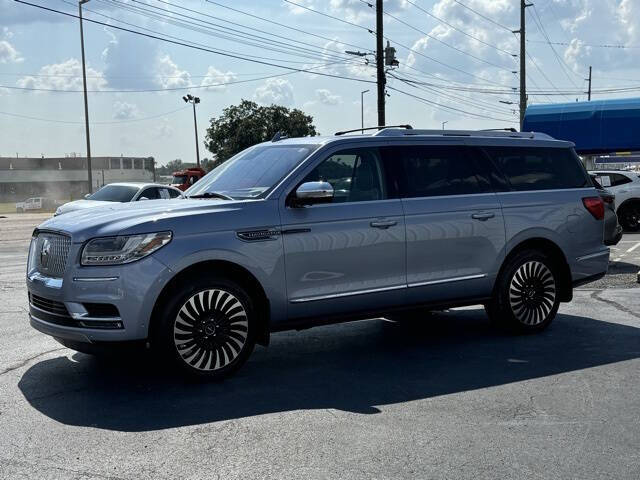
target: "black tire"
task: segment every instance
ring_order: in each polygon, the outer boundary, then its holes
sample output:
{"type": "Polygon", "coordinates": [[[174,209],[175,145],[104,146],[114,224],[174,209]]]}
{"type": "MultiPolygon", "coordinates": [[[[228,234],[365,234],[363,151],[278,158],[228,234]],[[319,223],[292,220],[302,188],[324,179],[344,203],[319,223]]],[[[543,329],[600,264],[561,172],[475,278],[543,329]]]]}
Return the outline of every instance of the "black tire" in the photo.
{"type": "Polygon", "coordinates": [[[247,360],[255,347],[256,329],[255,311],[250,296],[241,286],[232,281],[222,278],[205,278],[177,288],[164,307],[153,345],[167,359],[184,372],[192,376],[210,379],[222,379],[237,371],[247,360]]]}
{"type": "Polygon", "coordinates": [[[559,278],[558,269],[551,259],[538,250],[523,250],[508,259],[497,281],[492,300],[485,307],[487,314],[493,322],[515,333],[534,333],[539,332],[547,328],[556,316],[559,306],[559,278]]]}
{"type": "Polygon", "coordinates": [[[640,231],[640,202],[636,202],[625,205],[618,209],[618,218],[620,224],[626,232],[636,232],[640,231]]]}

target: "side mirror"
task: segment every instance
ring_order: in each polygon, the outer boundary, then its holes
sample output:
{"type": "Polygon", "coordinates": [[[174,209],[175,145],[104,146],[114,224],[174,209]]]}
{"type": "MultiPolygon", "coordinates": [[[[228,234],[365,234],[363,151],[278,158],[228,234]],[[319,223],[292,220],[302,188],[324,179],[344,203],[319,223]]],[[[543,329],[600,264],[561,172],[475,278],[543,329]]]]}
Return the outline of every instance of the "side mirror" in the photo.
{"type": "Polygon", "coordinates": [[[143,196],[139,198],[138,201],[150,200],[149,199],[149,198],[143,196]]]}
{"type": "Polygon", "coordinates": [[[87,199],[92,195],[88,194],[87,194],[83,197],[86,199],[87,199]]]}
{"type": "Polygon", "coordinates": [[[322,181],[316,181],[312,182],[306,182],[300,185],[295,191],[294,204],[300,206],[322,203],[331,203],[334,196],[334,189],[330,183],[322,181]]]}

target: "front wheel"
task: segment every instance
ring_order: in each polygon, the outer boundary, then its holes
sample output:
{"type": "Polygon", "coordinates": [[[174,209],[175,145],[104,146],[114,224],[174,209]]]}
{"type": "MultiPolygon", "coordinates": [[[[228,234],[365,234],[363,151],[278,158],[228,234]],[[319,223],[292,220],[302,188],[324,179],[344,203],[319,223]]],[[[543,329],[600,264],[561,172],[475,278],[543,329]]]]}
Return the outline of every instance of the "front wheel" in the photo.
{"type": "Polygon", "coordinates": [[[489,317],[498,324],[518,333],[534,333],[543,330],[553,321],[559,308],[558,283],[559,276],[555,265],[546,255],[534,250],[526,250],[518,253],[509,260],[497,281],[493,299],[486,307],[489,317]]]}
{"type": "Polygon", "coordinates": [[[225,279],[211,279],[198,281],[179,289],[168,303],[161,321],[159,342],[163,353],[169,357],[178,367],[190,375],[215,379],[226,377],[238,370],[247,360],[255,345],[254,308],[249,296],[240,285],[225,279]]]}

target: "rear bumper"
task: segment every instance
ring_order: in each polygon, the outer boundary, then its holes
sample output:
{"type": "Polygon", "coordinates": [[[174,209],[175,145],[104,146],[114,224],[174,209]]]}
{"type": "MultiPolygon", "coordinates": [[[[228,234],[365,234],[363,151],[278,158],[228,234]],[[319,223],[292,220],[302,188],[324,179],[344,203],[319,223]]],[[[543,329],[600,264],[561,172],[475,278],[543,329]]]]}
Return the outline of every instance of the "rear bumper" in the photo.
{"type": "Polygon", "coordinates": [[[605,276],[608,270],[610,250],[607,246],[595,252],[576,258],[571,267],[572,273],[572,283],[574,287],[586,284],[594,281],[605,276]]]}

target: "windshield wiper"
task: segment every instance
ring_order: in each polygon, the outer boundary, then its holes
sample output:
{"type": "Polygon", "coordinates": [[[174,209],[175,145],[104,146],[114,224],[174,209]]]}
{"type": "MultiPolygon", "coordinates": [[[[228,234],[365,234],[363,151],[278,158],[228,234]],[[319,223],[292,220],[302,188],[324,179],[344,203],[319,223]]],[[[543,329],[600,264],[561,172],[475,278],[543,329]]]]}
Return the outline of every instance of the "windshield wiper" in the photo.
{"type": "Polygon", "coordinates": [[[211,198],[217,198],[227,200],[234,200],[233,198],[227,195],[217,192],[205,192],[205,193],[197,195],[192,195],[187,197],[188,199],[211,198]]]}

